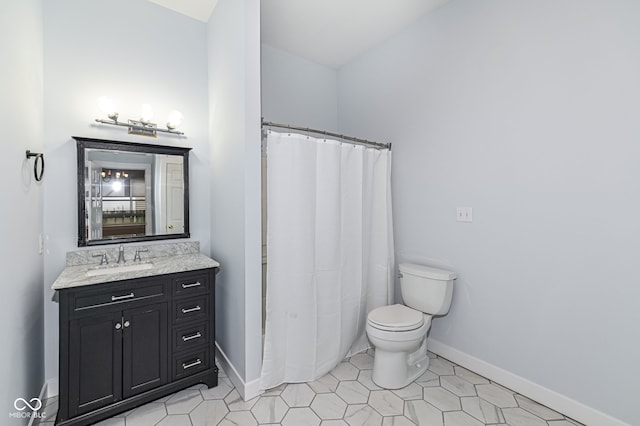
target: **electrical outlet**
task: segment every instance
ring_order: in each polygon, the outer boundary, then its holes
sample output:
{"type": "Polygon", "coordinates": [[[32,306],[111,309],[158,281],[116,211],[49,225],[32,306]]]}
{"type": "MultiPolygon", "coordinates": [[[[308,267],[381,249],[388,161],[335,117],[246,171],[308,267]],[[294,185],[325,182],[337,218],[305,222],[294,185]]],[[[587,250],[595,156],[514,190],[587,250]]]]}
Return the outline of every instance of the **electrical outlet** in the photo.
{"type": "Polygon", "coordinates": [[[472,222],[472,208],[470,207],[458,207],[456,210],[456,220],[459,222],[472,222]]]}

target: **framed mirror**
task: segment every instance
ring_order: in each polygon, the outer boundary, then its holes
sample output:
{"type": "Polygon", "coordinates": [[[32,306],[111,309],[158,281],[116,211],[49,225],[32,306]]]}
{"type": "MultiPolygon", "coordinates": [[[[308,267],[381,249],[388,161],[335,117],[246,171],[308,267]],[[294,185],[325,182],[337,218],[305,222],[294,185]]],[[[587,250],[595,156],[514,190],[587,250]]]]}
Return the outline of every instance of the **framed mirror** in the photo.
{"type": "Polygon", "coordinates": [[[77,137],[73,137],[77,142],[78,246],[88,246],[189,237],[189,191],[188,164],[190,148],[164,146],[77,137]]]}

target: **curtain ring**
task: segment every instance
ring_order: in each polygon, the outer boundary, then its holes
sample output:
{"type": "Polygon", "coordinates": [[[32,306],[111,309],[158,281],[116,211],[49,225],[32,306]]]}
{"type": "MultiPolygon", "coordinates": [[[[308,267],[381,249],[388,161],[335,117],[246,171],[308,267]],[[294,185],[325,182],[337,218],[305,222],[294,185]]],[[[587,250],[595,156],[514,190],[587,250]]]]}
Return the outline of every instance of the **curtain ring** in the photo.
{"type": "Polygon", "coordinates": [[[36,181],[40,182],[43,177],[45,165],[43,153],[32,153],[29,149],[26,152],[26,158],[28,159],[32,157],[36,157],[34,164],[34,176],[36,181]]]}

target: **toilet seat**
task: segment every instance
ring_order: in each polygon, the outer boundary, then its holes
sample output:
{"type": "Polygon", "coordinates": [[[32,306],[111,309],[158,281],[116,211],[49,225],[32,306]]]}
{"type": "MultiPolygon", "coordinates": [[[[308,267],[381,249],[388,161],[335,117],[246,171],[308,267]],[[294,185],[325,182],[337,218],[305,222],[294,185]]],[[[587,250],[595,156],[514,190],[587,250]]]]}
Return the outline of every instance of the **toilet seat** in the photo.
{"type": "Polygon", "coordinates": [[[424,324],[425,318],[425,314],[401,304],[395,304],[376,308],[368,314],[368,323],[373,327],[380,330],[397,332],[410,331],[420,328],[424,324]]]}

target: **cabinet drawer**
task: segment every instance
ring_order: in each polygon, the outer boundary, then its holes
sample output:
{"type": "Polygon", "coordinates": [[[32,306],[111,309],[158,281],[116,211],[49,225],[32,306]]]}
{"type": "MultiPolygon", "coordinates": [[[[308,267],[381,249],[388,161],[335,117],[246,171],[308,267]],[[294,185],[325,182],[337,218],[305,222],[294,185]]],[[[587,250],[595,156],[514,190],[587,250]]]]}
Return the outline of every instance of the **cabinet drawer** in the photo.
{"type": "Polygon", "coordinates": [[[210,288],[210,284],[209,273],[205,271],[200,271],[200,272],[188,274],[183,274],[179,277],[173,279],[173,294],[176,296],[189,296],[208,292],[210,288]]]}
{"type": "Polygon", "coordinates": [[[174,375],[173,379],[177,379],[183,377],[205,370],[209,369],[210,365],[210,351],[208,347],[198,351],[196,351],[174,357],[174,366],[173,371],[174,375]]]}
{"type": "Polygon", "coordinates": [[[77,311],[99,307],[108,305],[112,305],[141,300],[146,300],[154,298],[160,298],[164,296],[164,286],[162,282],[147,282],[134,285],[117,287],[98,291],[88,291],[74,298],[74,302],[73,309],[77,311]]]}
{"type": "Polygon", "coordinates": [[[178,323],[186,320],[195,319],[205,319],[209,317],[209,295],[206,294],[201,296],[183,299],[180,299],[174,302],[174,322],[178,323]]]}
{"type": "Polygon", "coordinates": [[[178,327],[175,327],[173,331],[173,349],[174,353],[192,348],[198,346],[209,343],[210,338],[209,329],[209,322],[201,322],[199,323],[191,324],[178,327]]]}

